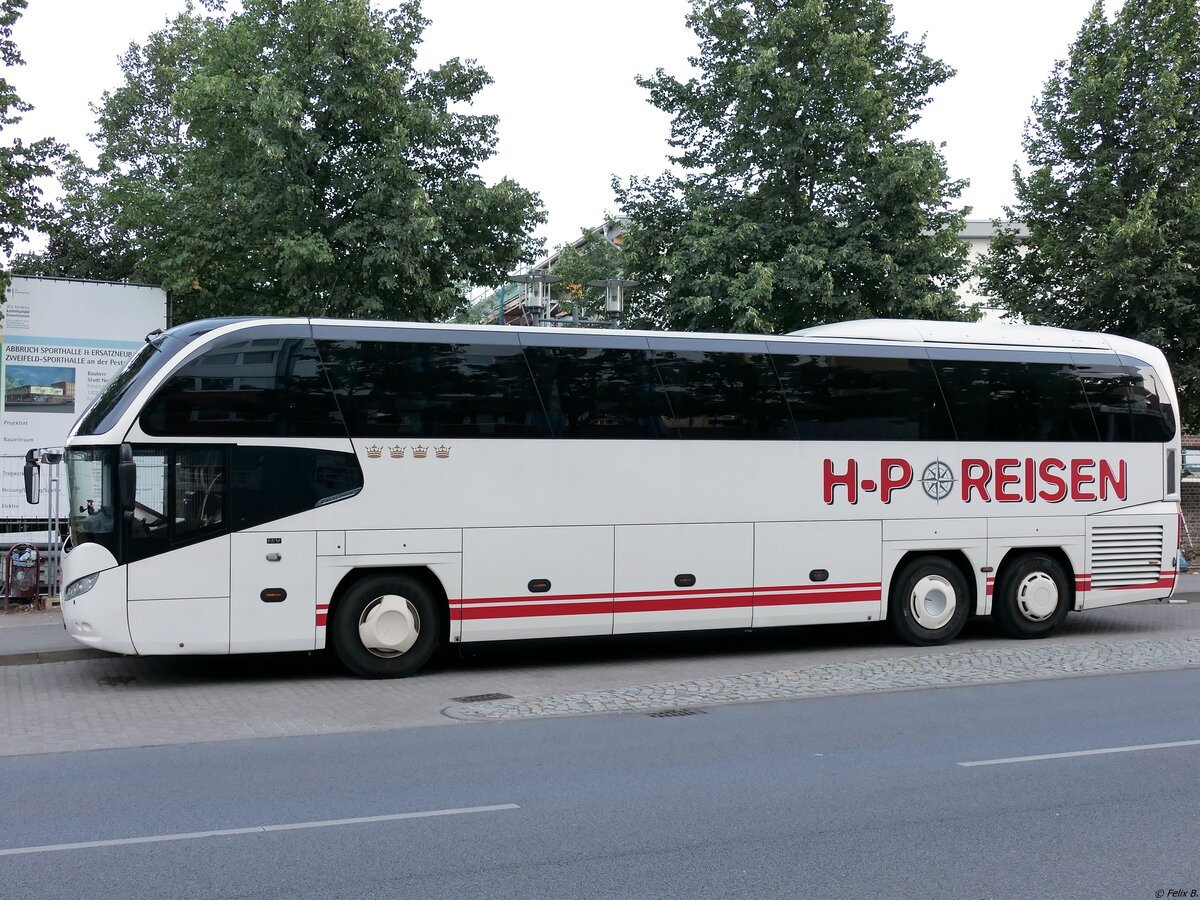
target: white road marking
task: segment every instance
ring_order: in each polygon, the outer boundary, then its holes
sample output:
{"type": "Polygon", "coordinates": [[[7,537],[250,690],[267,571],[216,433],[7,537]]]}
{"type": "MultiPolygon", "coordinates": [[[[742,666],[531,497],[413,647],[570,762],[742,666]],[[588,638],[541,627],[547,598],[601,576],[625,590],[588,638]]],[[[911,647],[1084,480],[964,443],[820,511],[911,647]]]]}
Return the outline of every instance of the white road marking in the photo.
{"type": "Polygon", "coordinates": [[[471,814],[520,809],[516,804],[499,805],[426,811],[340,819],[269,825],[186,833],[181,833],[26,847],[0,849],[0,856],[7,856],[163,842],[193,840],[213,837],[242,835],[395,821],[409,819],[471,814]]]}
{"type": "Polygon", "coordinates": [[[1172,748],[1200,745],[1200,740],[1181,741],[1076,751],[997,759],[963,762],[958,762],[959,766],[970,767],[1009,764],[1067,758],[1172,748]]]}

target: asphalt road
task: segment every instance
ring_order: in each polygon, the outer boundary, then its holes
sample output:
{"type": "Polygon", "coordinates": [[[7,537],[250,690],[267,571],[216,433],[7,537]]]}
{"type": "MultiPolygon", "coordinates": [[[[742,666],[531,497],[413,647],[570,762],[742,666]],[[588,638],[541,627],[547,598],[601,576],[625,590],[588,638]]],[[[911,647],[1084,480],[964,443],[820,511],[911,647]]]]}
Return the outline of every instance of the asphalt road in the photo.
{"type": "Polygon", "coordinates": [[[8,898],[85,897],[755,897],[1151,898],[1171,890],[1200,891],[1200,703],[1200,669],[1181,670],[711,707],[688,716],[607,715],[23,756],[0,757],[0,896],[8,898]]]}

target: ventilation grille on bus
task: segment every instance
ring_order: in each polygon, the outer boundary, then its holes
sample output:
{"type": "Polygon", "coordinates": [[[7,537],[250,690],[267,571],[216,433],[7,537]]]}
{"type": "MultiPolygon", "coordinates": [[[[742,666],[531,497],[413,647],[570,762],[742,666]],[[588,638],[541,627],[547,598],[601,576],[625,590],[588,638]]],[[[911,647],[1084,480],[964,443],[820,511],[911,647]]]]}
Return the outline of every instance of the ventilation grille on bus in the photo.
{"type": "Polygon", "coordinates": [[[1162,569],[1164,546],[1164,530],[1162,525],[1098,525],[1093,527],[1091,538],[1091,586],[1098,589],[1158,582],[1162,569]]]}

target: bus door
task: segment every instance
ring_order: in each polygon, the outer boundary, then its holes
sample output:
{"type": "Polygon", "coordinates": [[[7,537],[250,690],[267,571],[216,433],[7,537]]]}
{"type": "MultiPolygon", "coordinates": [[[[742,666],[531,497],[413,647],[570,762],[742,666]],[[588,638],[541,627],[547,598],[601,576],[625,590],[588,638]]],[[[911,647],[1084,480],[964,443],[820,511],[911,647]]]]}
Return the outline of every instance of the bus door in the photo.
{"type": "Polygon", "coordinates": [[[128,620],[131,639],[138,654],[223,654],[229,651],[230,541],[224,522],[225,502],[225,452],[219,447],[178,448],[146,445],[133,447],[136,476],[135,501],[124,522],[128,564],[128,620]]]}
{"type": "Polygon", "coordinates": [[[316,626],[316,533],[312,531],[251,531],[232,534],[232,572],[230,614],[230,652],[237,653],[314,649],[316,626]]]}

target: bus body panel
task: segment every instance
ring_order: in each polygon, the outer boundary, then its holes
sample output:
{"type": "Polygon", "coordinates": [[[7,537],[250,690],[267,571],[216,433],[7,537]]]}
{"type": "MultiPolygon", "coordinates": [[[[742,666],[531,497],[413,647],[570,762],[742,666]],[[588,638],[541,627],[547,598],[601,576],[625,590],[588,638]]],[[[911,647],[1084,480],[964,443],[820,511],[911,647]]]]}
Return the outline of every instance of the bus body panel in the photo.
{"type": "Polygon", "coordinates": [[[138,600],[130,600],[128,604],[128,628],[135,652],[140,655],[222,655],[230,653],[229,632],[229,602],[227,598],[185,598],[138,600]]]}
{"type": "Polygon", "coordinates": [[[615,612],[614,633],[622,634],[714,628],[748,628],[752,625],[754,529],[750,523],[708,523],[704,524],[622,525],[615,529],[615,612]]]}
{"type": "Polygon", "coordinates": [[[571,526],[552,527],[468,528],[463,532],[463,573],[461,615],[463,641],[534,638],[571,635],[607,635],[613,632],[613,560],[614,530],[612,526],[571,526]]]}
{"type": "Polygon", "coordinates": [[[343,533],[345,537],[345,555],[354,556],[396,554],[462,553],[462,530],[458,528],[442,528],[438,529],[398,529],[348,530],[343,533]]]}
{"type": "Polygon", "coordinates": [[[230,653],[313,650],[316,645],[316,619],[319,600],[315,594],[317,533],[313,531],[256,531],[233,534],[231,543],[232,575],[230,607],[230,653]]]}
{"type": "Polygon", "coordinates": [[[787,522],[757,523],[754,530],[755,587],[753,625],[760,627],[870,621],[882,619],[884,612],[881,590],[882,522],[874,521],[787,522]]]}
{"type": "Polygon", "coordinates": [[[223,535],[132,563],[127,567],[129,634],[137,653],[146,655],[187,654],[222,654],[230,652],[230,535],[223,535]]]}
{"type": "Polygon", "coordinates": [[[131,654],[136,652],[130,637],[127,604],[127,570],[119,565],[108,549],[95,543],[85,543],[74,548],[63,560],[63,585],[69,586],[83,578],[96,575],[95,583],[87,592],[71,599],[62,598],[61,609],[66,629],[71,636],[87,646],[116,653],[131,654]]]}
{"type": "Polygon", "coordinates": [[[1178,511],[1174,504],[1160,503],[1125,512],[1091,517],[1087,520],[1087,565],[1077,576],[1077,584],[1085,594],[1083,608],[1090,609],[1165,597],[1173,591],[1177,575],[1178,511]]]}

